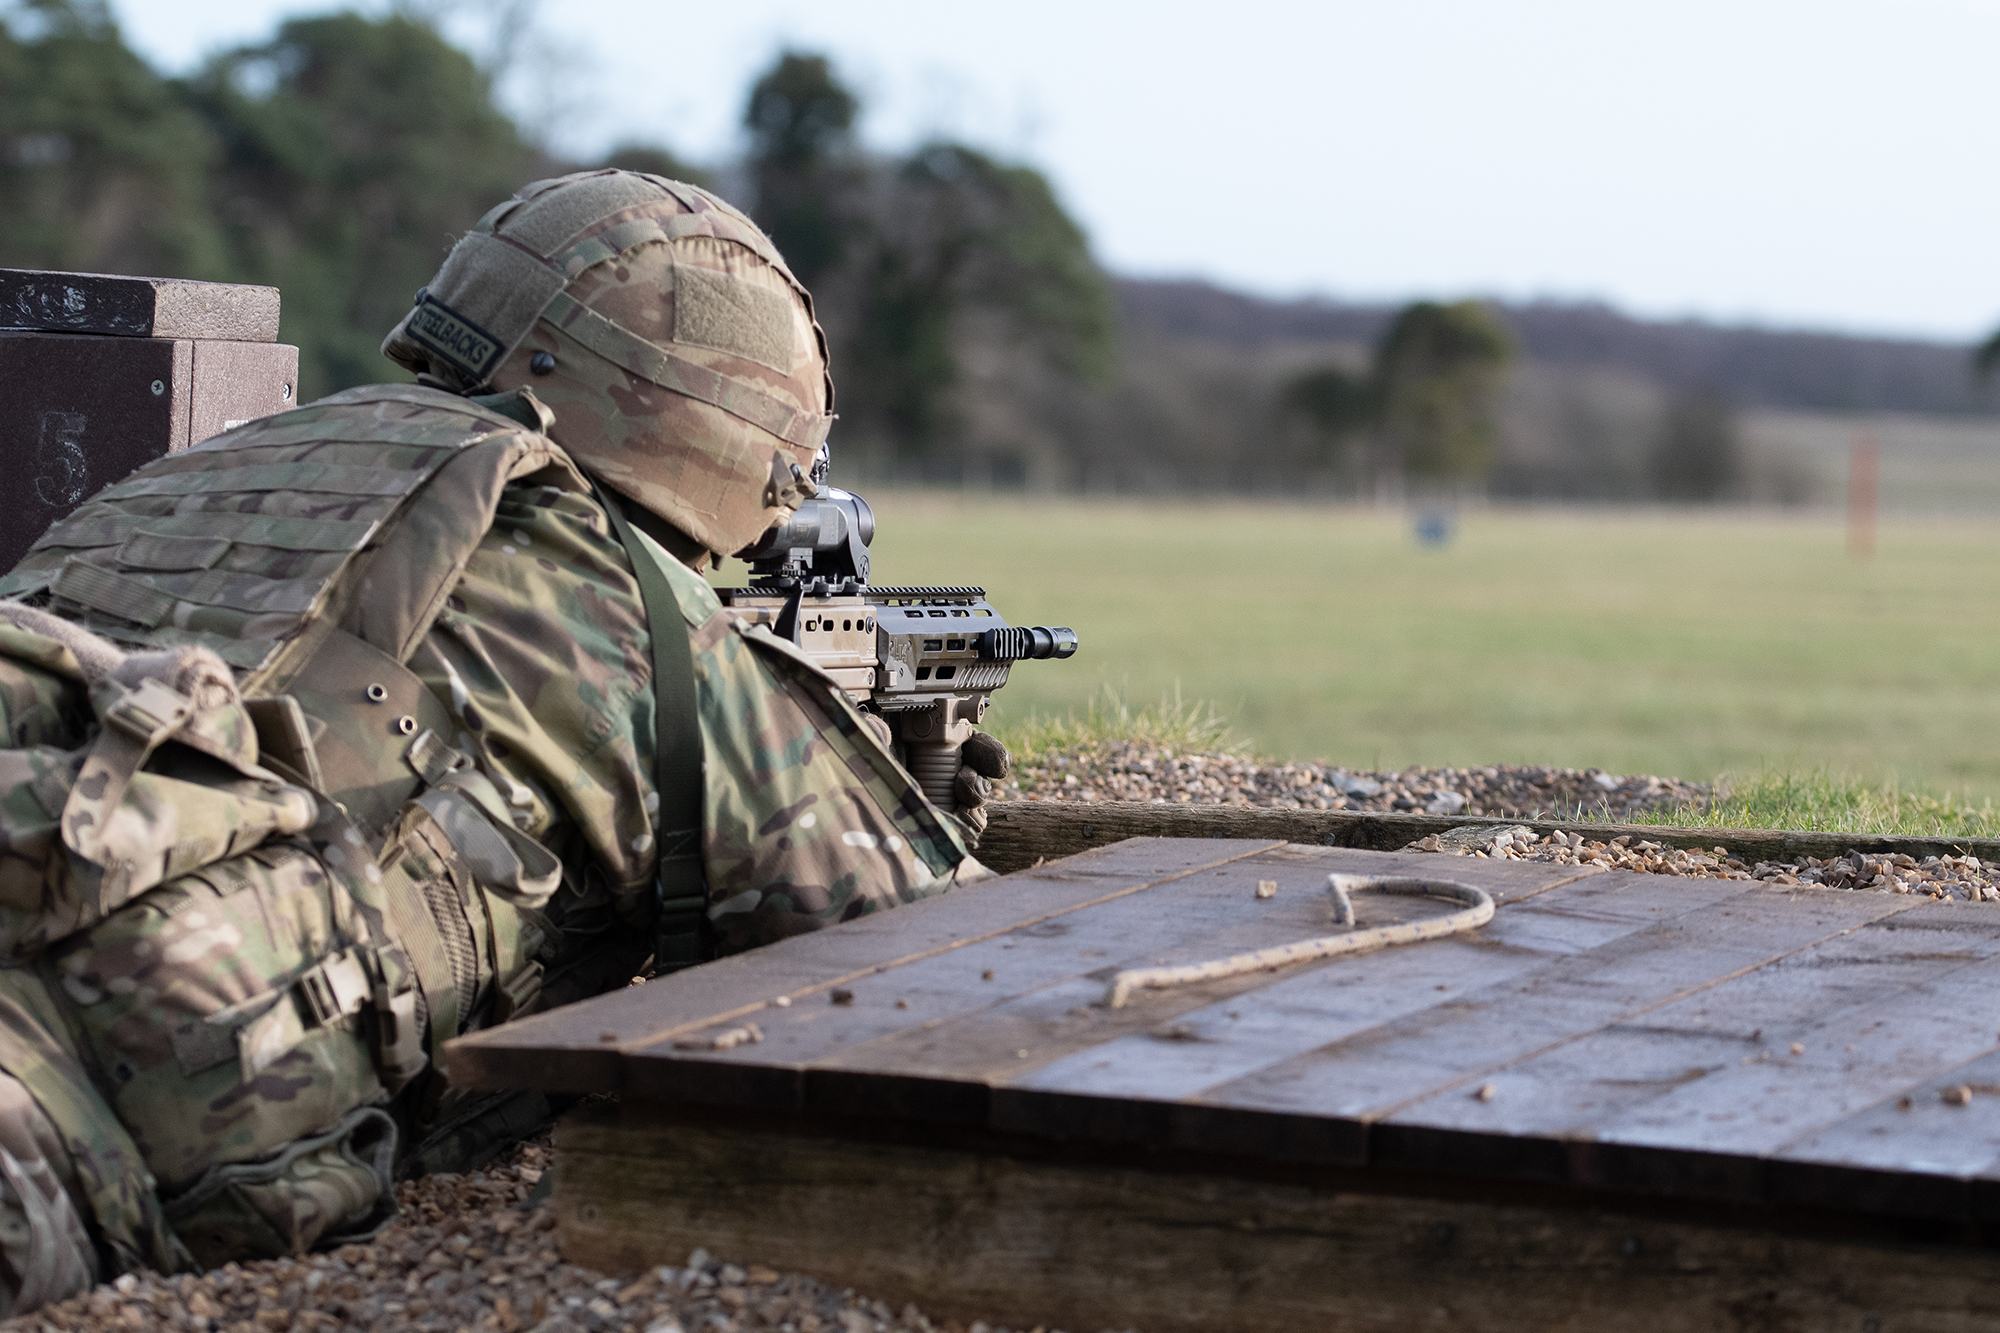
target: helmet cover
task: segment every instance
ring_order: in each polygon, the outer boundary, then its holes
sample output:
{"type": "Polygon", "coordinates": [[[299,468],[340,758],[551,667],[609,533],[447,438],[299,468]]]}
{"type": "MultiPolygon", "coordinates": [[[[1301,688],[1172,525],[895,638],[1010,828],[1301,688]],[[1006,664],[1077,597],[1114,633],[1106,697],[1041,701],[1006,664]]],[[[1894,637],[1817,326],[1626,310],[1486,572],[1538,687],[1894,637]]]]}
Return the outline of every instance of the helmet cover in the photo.
{"type": "Polygon", "coordinates": [[[634,172],[607,169],[533,183],[487,214],[453,249],[435,278],[382,345],[385,356],[458,392],[530,389],[556,413],[549,434],[588,471],[711,550],[727,553],[746,547],[811,491],[793,481],[792,466],[809,469],[833,419],[825,342],[806,292],[751,220],[704,189],[634,172]]]}

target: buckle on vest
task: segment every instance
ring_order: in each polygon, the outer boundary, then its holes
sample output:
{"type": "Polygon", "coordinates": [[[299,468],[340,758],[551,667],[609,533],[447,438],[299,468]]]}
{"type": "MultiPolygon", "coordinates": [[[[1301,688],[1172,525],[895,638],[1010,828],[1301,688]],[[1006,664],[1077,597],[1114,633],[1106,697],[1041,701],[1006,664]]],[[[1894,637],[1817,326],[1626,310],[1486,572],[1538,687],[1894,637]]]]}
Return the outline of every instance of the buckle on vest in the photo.
{"type": "Polygon", "coordinates": [[[422,1072],[428,1062],[417,1012],[417,993],[410,964],[399,948],[369,950],[362,956],[367,959],[374,1021],[373,1054],[381,1082],[392,1096],[422,1072]]]}
{"type": "MultiPolygon", "coordinates": [[[[663,885],[658,907],[657,932],[653,963],[655,975],[662,976],[704,962],[702,933],[706,920],[707,899],[705,892],[666,896],[663,885]]],[[[662,856],[662,867],[671,858],[662,856]]]]}
{"type": "Polygon", "coordinates": [[[194,711],[187,697],[148,677],[135,689],[129,690],[105,711],[104,722],[144,745],[152,746],[180,727],[194,711]]]}
{"type": "Polygon", "coordinates": [[[497,1024],[506,1022],[529,1011],[539,998],[543,979],[543,967],[539,961],[530,960],[510,977],[496,984],[493,1005],[493,1022],[497,1024]]]}
{"type": "Polygon", "coordinates": [[[368,973],[351,952],[326,959],[298,979],[294,988],[313,1026],[329,1026],[358,1011],[371,997],[373,988],[368,973]]]}

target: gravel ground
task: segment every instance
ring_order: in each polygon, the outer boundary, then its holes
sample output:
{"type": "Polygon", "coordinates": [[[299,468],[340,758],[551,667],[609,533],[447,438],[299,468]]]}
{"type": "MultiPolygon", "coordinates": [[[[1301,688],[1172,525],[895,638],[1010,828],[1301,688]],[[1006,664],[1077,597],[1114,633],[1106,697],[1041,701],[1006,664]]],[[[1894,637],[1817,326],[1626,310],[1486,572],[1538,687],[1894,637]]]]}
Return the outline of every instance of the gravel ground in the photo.
{"type": "MultiPolygon", "coordinates": [[[[1019,764],[998,798],[1017,800],[1191,802],[1277,807],[1500,817],[1616,820],[1654,809],[1700,805],[1711,793],[1708,785],[1646,775],[1618,776],[1594,769],[1500,766],[1473,769],[1413,768],[1395,773],[1359,773],[1312,763],[1265,764],[1239,755],[1185,752],[1146,743],[1121,740],[1019,764]]],[[[1986,865],[1974,857],[1879,856],[1856,853],[1825,860],[1747,863],[1720,847],[1697,853],[1663,846],[1635,833],[1604,842],[1520,833],[1497,845],[1495,829],[1470,827],[1463,838],[1442,844],[1436,835],[1411,845],[1412,849],[1577,864],[1672,875],[1749,879],[1781,886],[1814,885],[1977,901],[2000,901],[2000,864],[1986,865]]]]}
{"type": "Polygon", "coordinates": [[[1451,853],[1498,859],[1548,862],[1679,876],[1752,880],[1778,886],[1810,886],[1900,894],[1920,893],[1935,899],[2000,902],[2000,863],[1984,863],[1977,857],[1926,857],[1920,861],[1905,854],[1882,855],[1854,852],[1832,859],[1805,858],[1797,862],[1747,862],[1731,855],[1723,845],[1701,852],[1667,847],[1636,834],[1598,841],[1560,832],[1539,837],[1524,827],[1496,829],[1488,824],[1430,836],[1408,845],[1409,850],[1451,853]]]}
{"type": "Polygon", "coordinates": [[[1602,771],[1523,766],[1474,768],[1413,768],[1395,773],[1363,773],[1306,762],[1268,764],[1238,755],[1182,752],[1142,742],[1118,741],[1021,763],[997,795],[1001,799],[1229,804],[1287,808],[1478,815],[1521,818],[1628,817],[1650,809],[1701,804],[1709,795],[1709,786],[1649,776],[1613,776],[1602,771]]]}
{"type": "Polygon", "coordinates": [[[883,1303],[752,1262],[731,1263],[697,1249],[682,1267],[654,1270],[627,1281],[559,1260],[553,1210],[529,1198],[553,1157],[546,1137],[515,1149],[502,1163],[469,1175],[435,1175],[400,1186],[401,1217],[375,1241],[303,1258],[228,1265],[200,1276],[127,1275],[82,1296],[0,1324],[5,1333],[146,1333],[278,1333],[282,1330],[364,1330],[387,1333],[730,1333],[740,1329],[811,1333],[1010,1333],[981,1323],[934,1322],[910,1305],[896,1312],[883,1303]]]}

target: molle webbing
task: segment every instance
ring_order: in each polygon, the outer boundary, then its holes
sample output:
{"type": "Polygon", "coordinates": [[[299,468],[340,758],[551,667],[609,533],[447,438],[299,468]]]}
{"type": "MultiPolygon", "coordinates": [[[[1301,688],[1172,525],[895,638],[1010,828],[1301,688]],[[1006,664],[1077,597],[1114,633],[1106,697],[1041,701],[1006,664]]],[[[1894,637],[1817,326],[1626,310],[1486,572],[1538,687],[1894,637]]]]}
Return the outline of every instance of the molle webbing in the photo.
{"type": "MultiPolygon", "coordinates": [[[[506,412],[416,385],[355,390],[267,420],[151,464],[97,496],[45,535],[15,572],[0,581],[0,595],[44,594],[66,616],[126,646],[202,644],[239,670],[245,695],[290,695],[299,706],[323,788],[378,845],[402,806],[427,780],[411,749],[424,736],[450,737],[459,731],[450,711],[404,663],[429,628],[491,524],[504,485],[532,473],[562,489],[589,489],[559,448],[506,412]],[[208,560],[204,569],[171,571],[134,564],[134,554],[156,561],[177,550],[208,560]],[[161,544],[199,536],[224,545],[220,553],[161,544]]],[[[432,990],[436,953],[419,940],[415,952],[432,990]]]]}
{"type": "Polygon", "coordinates": [[[280,693],[305,667],[327,635],[339,626],[400,663],[423,635],[484,533],[506,482],[540,470],[565,489],[587,489],[559,448],[506,416],[438,391],[412,386],[377,386],[350,391],[259,422],[153,463],[95,496],[43,535],[17,569],[0,580],[0,597],[47,597],[58,611],[115,641],[136,645],[199,644],[215,651],[243,675],[246,694],[280,693]]]}

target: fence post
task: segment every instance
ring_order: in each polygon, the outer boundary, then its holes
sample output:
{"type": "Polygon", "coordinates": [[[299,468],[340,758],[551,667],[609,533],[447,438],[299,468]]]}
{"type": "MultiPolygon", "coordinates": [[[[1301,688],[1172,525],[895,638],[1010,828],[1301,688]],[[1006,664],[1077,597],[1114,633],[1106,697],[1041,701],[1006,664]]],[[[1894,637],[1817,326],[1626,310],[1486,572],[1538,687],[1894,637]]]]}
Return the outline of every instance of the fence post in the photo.
{"type": "Polygon", "coordinates": [[[1857,433],[1851,449],[1848,483],[1848,548],[1851,555],[1866,558],[1874,552],[1879,470],[1879,444],[1873,432],[1864,430],[1857,433]]]}

